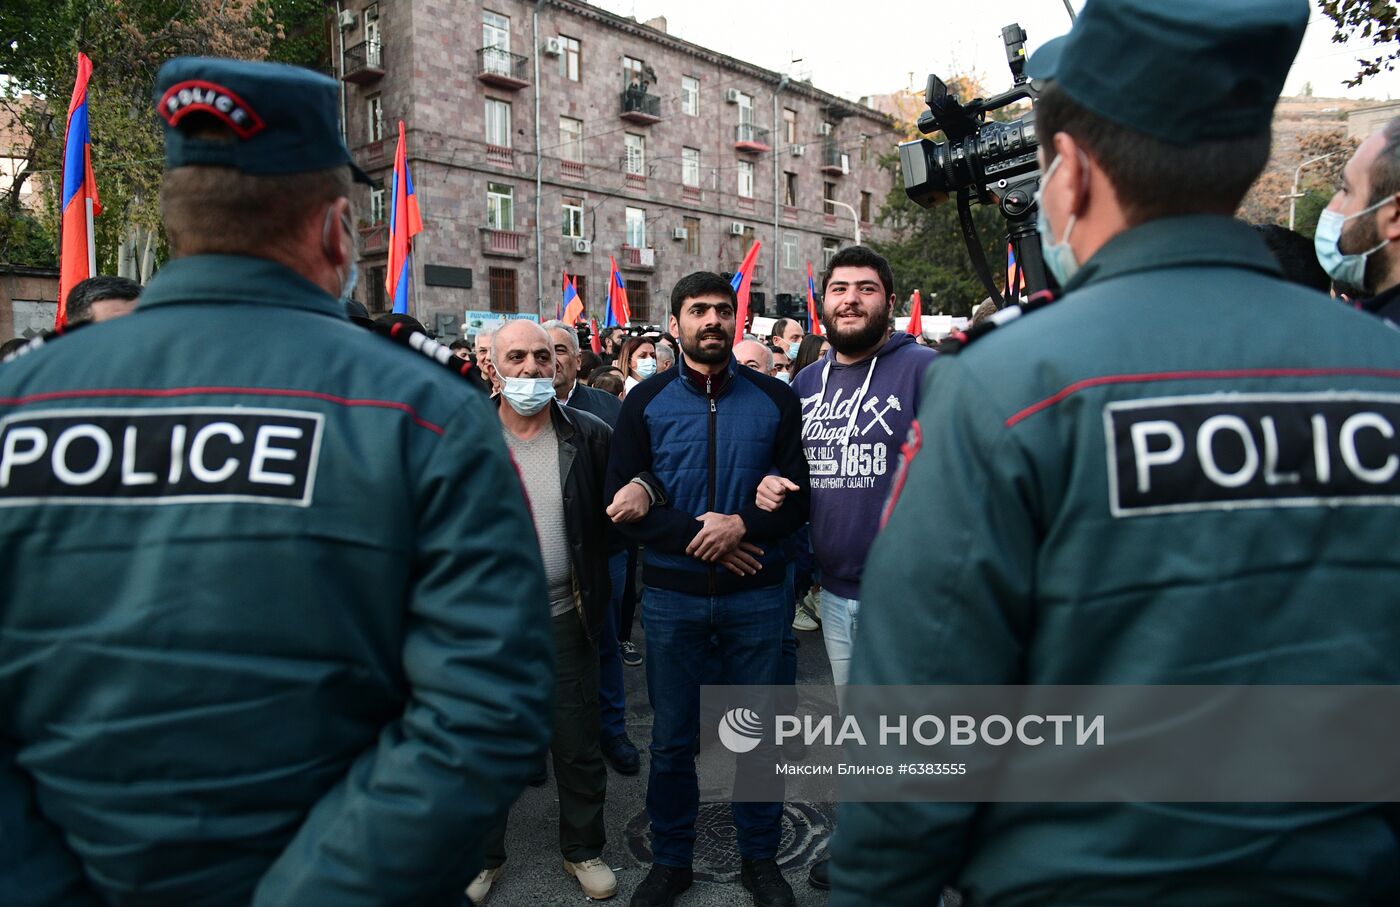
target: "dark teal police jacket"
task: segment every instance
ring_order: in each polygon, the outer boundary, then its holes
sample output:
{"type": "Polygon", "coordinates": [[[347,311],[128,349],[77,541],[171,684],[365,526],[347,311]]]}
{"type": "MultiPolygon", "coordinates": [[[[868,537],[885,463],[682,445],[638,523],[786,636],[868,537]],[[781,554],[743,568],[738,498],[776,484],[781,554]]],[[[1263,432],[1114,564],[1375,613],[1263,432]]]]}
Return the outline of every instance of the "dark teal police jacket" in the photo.
{"type": "Polygon", "coordinates": [[[82,328],[0,368],[0,902],[9,905],[454,905],[481,862],[480,843],[522,787],[546,745],[553,679],[546,593],[534,530],[494,413],[480,393],[433,362],[349,323],[338,301],[281,265],[251,257],[205,256],[175,260],[156,276],[132,316],[82,328]]]}
{"type": "MultiPolygon", "coordinates": [[[[990,332],[931,366],[895,503],[865,569],[851,683],[872,685],[1063,685],[1400,684],[1400,332],[1283,279],[1250,226],[1221,216],[1186,216],[1148,222],[1113,238],[1071,280],[1063,299],[990,332]]],[[[978,804],[926,803],[843,804],[834,843],[832,907],[932,905],[945,883],[961,889],[969,905],[1371,905],[1400,903],[1400,844],[1386,807],[1366,804],[978,804]]]]}

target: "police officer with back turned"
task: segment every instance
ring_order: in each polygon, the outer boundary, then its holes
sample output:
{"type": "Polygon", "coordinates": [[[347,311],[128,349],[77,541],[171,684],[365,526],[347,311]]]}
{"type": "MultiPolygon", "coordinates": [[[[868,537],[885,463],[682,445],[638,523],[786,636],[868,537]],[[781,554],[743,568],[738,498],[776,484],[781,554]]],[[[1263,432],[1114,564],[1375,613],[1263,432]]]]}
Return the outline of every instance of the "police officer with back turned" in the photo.
{"type": "Polygon", "coordinates": [[[336,82],[298,67],[187,57],[162,66],[153,95],[167,135],[162,211],[174,259],[153,279],[132,316],[58,339],[0,372],[0,740],[0,899],[6,904],[355,905],[456,904],[482,861],[482,843],[546,748],[553,679],[543,569],[522,493],[485,397],[434,362],[349,323],[343,301],[356,279],[350,157],[338,134],[336,82]]]}
{"type": "MultiPolygon", "coordinates": [[[[886,526],[866,565],[852,685],[1077,684],[1400,684],[1400,550],[1394,543],[1400,497],[1400,335],[1364,313],[1340,310],[1320,294],[1285,282],[1253,228],[1230,217],[1269,156],[1271,113],[1310,16],[1306,0],[1088,0],[1070,34],[1039,49],[1025,71],[1048,84],[1036,108],[1041,160],[1041,242],[1065,297],[1016,319],[1009,310],[959,351],[932,364],[886,526]]],[[[1383,807],[1369,804],[991,804],[843,803],[833,844],[831,907],[927,905],[950,883],[975,905],[1391,904],[1400,902],[1400,847],[1383,807]]]]}

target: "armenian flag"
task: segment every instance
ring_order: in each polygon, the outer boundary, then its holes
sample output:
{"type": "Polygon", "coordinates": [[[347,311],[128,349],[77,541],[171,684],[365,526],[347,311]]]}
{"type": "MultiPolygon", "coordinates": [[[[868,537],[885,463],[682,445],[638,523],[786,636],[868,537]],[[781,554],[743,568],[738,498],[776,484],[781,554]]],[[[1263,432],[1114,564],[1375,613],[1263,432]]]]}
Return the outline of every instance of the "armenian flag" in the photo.
{"type": "Polygon", "coordinates": [[[736,341],[740,339],[747,326],[749,312],[750,292],[753,271],[758,253],[762,243],[756,240],[751,246],[738,270],[732,278],[732,285],[738,299],[738,306],[736,314],[736,341]]]}
{"type": "Polygon", "coordinates": [[[808,291],[807,298],[808,332],[820,336],[824,334],[818,310],[811,262],[807,261],[807,283],[808,291]]]}
{"type": "Polygon", "coordinates": [[[96,276],[94,216],[102,212],[91,162],[90,124],[87,90],[93,67],[90,58],[79,52],[77,59],[77,73],[68,111],[64,155],[61,215],[61,249],[58,306],[54,329],[61,331],[67,325],[66,304],[69,291],[81,281],[96,276]]]}
{"type": "Polygon", "coordinates": [[[562,320],[571,326],[575,326],[584,313],[584,304],[577,292],[576,285],[565,271],[562,305],[562,320]]]}
{"type": "Polygon", "coordinates": [[[413,183],[407,167],[405,129],[403,121],[399,121],[399,136],[392,176],[392,190],[389,214],[389,245],[386,290],[393,302],[392,312],[407,314],[413,236],[421,232],[423,228],[413,183]]]}
{"type": "Polygon", "coordinates": [[[605,315],[604,327],[626,327],[630,322],[630,310],[628,304],[625,282],[617,268],[614,258],[610,255],[610,267],[608,300],[605,315]]]}

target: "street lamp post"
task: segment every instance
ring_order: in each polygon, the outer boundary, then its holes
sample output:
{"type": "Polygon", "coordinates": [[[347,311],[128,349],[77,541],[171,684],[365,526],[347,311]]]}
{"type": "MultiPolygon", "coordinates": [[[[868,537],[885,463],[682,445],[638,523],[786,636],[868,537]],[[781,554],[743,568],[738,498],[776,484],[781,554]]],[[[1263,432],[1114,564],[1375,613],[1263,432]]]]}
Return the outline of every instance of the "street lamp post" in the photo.
{"type": "Polygon", "coordinates": [[[857,245],[862,244],[862,237],[858,215],[854,207],[846,203],[831,199],[827,199],[827,204],[836,207],[843,208],[851,214],[854,224],[854,240],[857,245]]]}
{"type": "Polygon", "coordinates": [[[1290,230],[1294,230],[1295,224],[1296,200],[1303,196],[1299,191],[1299,183],[1302,170],[1309,165],[1332,157],[1341,152],[1333,152],[1305,160],[1296,167],[1291,193],[1283,197],[1290,199],[1289,221],[1288,225],[1290,230]]]}

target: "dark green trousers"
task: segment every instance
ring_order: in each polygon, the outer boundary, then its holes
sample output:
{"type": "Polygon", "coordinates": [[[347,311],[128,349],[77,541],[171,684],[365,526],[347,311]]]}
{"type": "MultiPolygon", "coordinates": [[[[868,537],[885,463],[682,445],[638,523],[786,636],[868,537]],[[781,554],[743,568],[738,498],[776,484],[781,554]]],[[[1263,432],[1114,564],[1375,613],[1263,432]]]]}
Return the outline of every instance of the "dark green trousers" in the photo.
{"type": "MultiPolygon", "coordinates": [[[[562,856],[573,863],[600,857],[605,843],[604,808],[607,774],[600,747],[600,725],[598,700],[599,662],[597,645],[588,639],[580,615],[572,612],[552,618],[556,663],[556,696],[554,705],[551,753],[558,792],[560,818],[559,839],[562,856]]],[[[505,863],[505,820],[488,837],[485,843],[485,868],[495,868],[505,863]]]]}

